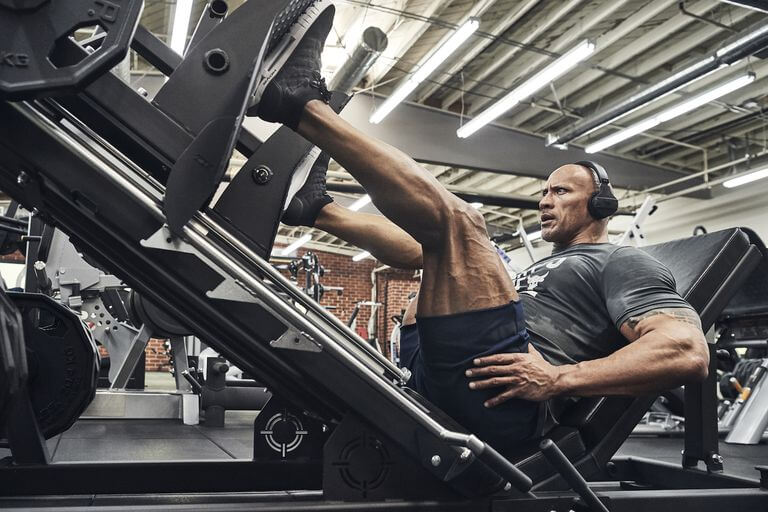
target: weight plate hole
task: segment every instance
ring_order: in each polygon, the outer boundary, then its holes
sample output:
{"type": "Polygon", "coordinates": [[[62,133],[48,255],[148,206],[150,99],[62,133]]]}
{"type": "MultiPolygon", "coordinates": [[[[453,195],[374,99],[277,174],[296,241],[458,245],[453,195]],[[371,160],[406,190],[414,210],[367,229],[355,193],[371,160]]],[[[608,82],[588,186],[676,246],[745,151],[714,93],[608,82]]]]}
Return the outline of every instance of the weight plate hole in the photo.
{"type": "MultiPolygon", "coordinates": [[[[57,68],[63,68],[77,65],[87,57],[89,53],[73,44],[88,40],[92,40],[94,35],[99,31],[105,31],[103,26],[98,22],[94,20],[81,22],[62,36],[57,39],[51,51],[48,56],[49,61],[57,68]]],[[[92,48],[97,47],[103,39],[97,39],[87,44],[92,48]]]]}

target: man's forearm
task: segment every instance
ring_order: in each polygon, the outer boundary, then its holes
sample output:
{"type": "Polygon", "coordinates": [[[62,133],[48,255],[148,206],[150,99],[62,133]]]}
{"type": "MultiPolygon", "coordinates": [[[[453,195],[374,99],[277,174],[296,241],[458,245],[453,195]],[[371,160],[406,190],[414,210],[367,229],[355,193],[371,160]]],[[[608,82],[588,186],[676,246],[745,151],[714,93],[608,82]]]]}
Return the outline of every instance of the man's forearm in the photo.
{"type": "Polygon", "coordinates": [[[702,347],[697,345],[705,342],[701,339],[674,339],[666,334],[654,331],[644,335],[621,349],[604,358],[558,367],[559,373],[555,382],[556,394],[570,396],[619,395],[637,395],[648,394],[668,389],[703,378],[706,374],[709,359],[704,357],[702,347]]]}

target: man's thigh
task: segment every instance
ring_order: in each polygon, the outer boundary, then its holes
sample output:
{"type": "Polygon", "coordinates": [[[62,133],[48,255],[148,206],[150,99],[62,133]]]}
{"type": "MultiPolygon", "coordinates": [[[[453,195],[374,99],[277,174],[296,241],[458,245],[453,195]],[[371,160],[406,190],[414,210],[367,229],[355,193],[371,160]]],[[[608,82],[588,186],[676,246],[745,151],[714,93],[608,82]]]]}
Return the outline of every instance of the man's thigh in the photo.
{"type": "Polygon", "coordinates": [[[499,306],[438,316],[418,316],[419,349],[411,363],[415,378],[414,386],[430,400],[469,430],[503,451],[521,441],[535,435],[539,419],[540,408],[538,403],[521,400],[512,400],[493,408],[485,408],[483,403],[499,392],[495,390],[471,390],[465,371],[473,366],[474,358],[500,353],[526,352],[528,347],[528,336],[525,327],[524,315],[521,302],[509,302],[499,306]]]}

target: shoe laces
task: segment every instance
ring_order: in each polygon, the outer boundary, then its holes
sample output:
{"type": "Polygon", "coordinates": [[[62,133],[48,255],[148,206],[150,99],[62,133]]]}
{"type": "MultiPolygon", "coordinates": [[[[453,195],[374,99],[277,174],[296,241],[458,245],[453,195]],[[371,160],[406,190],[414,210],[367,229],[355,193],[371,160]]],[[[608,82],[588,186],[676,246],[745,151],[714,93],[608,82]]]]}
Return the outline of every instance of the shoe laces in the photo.
{"type": "Polygon", "coordinates": [[[318,90],[322,98],[326,103],[330,103],[331,94],[327,87],[325,79],[317,70],[312,72],[312,77],[310,81],[310,86],[318,90]]]}

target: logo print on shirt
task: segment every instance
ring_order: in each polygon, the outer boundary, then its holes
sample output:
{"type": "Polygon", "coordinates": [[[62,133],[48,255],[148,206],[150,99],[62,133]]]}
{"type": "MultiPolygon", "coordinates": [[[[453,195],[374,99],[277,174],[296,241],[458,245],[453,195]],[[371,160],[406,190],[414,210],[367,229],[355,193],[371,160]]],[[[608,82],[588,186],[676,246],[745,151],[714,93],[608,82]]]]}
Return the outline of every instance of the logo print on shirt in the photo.
{"type": "Polygon", "coordinates": [[[566,261],[568,257],[562,257],[551,260],[545,264],[537,264],[518,274],[515,278],[515,287],[518,292],[527,294],[534,297],[538,294],[535,289],[545,281],[551,270],[556,269],[566,261]],[[544,269],[549,270],[543,274],[535,274],[535,272],[544,269]]]}
{"type": "Polygon", "coordinates": [[[549,271],[545,274],[541,275],[533,275],[528,278],[528,290],[533,290],[549,275],[549,271]]]}

